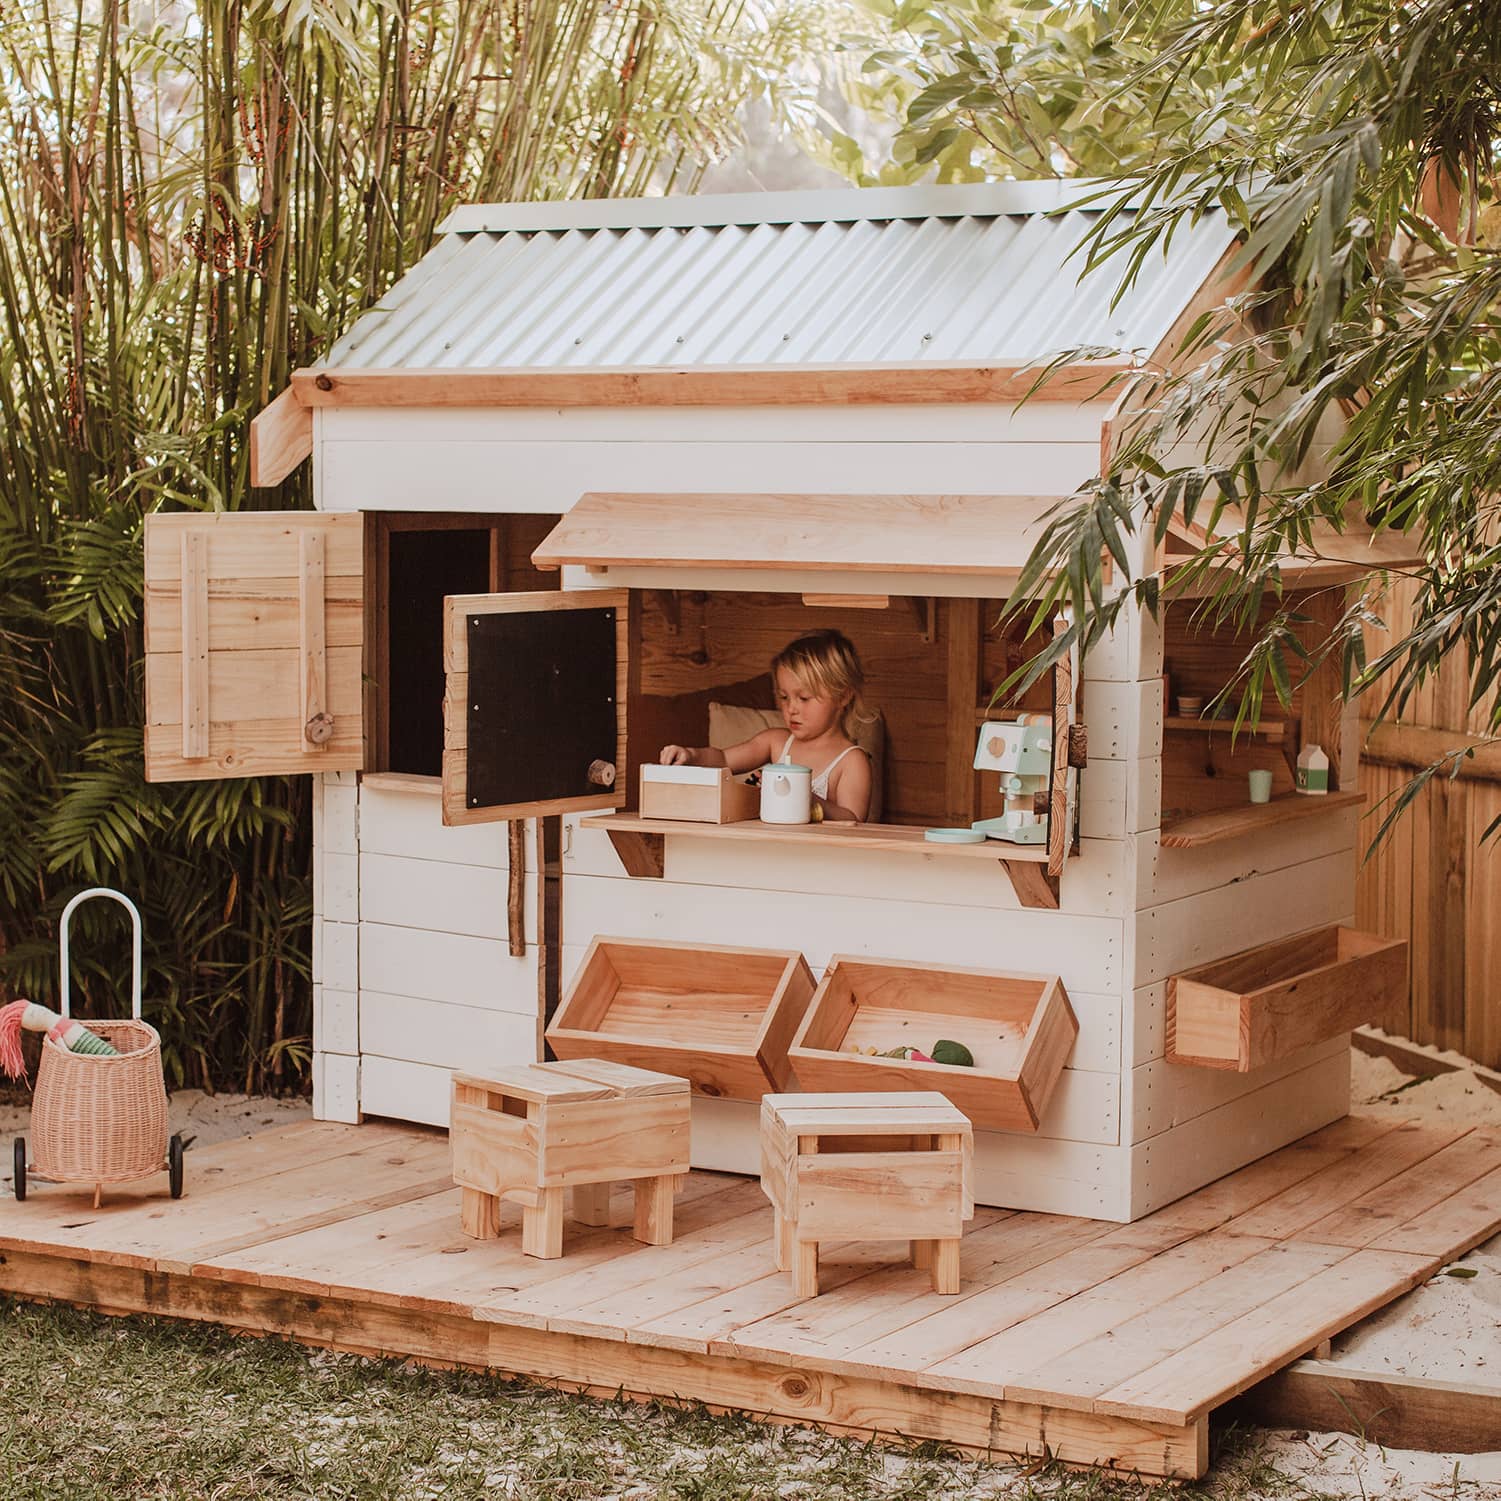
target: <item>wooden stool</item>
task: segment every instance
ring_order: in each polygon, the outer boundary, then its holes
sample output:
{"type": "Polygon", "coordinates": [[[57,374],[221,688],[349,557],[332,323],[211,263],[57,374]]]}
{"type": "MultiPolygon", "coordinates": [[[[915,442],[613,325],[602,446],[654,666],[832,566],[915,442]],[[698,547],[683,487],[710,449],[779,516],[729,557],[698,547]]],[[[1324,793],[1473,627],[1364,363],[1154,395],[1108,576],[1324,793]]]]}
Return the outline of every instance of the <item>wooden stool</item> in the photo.
{"type": "Polygon", "coordinates": [[[913,1265],[929,1268],[935,1293],[958,1294],[962,1224],[974,1216],[972,1123],[940,1093],[914,1093],[782,1094],[764,1096],[761,1115],[762,1186],[773,1204],[777,1269],[793,1271],[795,1291],[802,1298],[818,1294],[818,1243],[824,1241],[909,1239],[913,1265]]]}
{"type": "Polygon", "coordinates": [[[609,1185],[632,1180],[635,1194],[634,1237],[653,1246],[672,1244],[674,1195],[690,1167],[689,1085],[686,1080],[604,1060],[581,1060],[516,1066],[485,1077],[454,1074],[450,1134],[454,1180],[461,1188],[461,1214],[464,1233],[486,1240],[499,1234],[499,1206],[502,1199],[522,1204],[522,1252],[549,1260],[562,1255],[563,1197],[565,1187],[574,1189],[574,1219],[591,1226],[608,1224],[609,1185]]]}

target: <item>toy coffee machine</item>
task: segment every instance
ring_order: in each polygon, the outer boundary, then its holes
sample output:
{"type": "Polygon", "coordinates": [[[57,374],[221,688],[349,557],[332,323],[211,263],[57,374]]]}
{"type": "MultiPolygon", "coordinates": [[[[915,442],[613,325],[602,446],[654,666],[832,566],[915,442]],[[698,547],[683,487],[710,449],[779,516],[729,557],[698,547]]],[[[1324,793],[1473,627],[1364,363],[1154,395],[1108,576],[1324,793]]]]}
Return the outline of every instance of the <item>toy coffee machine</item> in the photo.
{"type": "Polygon", "coordinates": [[[980,728],[973,764],[975,769],[998,772],[1005,810],[999,816],[974,822],[972,828],[990,838],[1021,844],[1042,844],[1047,838],[1047,802],[1052,763],[1053,730],[1050,715],[1026,712],[1012,717],[987,720],[980,728]]]}

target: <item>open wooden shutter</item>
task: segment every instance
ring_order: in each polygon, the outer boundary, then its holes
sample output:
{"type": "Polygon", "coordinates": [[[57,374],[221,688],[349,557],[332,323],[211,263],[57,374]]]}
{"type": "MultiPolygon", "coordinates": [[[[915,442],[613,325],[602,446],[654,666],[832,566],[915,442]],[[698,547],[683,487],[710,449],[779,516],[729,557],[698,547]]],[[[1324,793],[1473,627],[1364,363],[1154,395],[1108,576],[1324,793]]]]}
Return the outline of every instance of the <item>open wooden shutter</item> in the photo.
{"type": "Polygon", "coordinates": [[[183,781],[361,768],[363,760],[364,519],[360,513],[241,512],[160,514],[145,519],[146,780],[183,781]]]}
{"type": "Polygon", "coordinates": [[[624,590],[450,596],[445,602],[445,719],[442,799],[444,824],[463,824],[622,807],[625,801],[629,628],[629,592],[624,590]]]}

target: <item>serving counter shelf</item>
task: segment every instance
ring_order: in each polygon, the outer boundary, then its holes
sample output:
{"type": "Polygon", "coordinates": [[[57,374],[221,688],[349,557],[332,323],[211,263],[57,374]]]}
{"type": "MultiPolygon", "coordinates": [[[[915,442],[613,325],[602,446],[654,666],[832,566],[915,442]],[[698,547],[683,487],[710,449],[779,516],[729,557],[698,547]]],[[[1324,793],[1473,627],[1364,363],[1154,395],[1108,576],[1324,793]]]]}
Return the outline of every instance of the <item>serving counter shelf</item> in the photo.
{"type": "Polygon", "coordinates": [[[612,814],[592,814],[581,818],[581,827],[606,831],[624,867],[631,876],[661,879],[665,869],[665,839],[672,836],[855,850],[987,862],[1005,869],[1023,907],[1058,908],[1058,881],[1047,872],[1048,851],[1044,845],[1024,846],[993,840],[969,845],[927,841],[923,827],[881,824],[826,823],[791,825],[766,823],[756,820],[714,825],[702,823],[641,817],[636,811],[630,810],[612,814]]]}

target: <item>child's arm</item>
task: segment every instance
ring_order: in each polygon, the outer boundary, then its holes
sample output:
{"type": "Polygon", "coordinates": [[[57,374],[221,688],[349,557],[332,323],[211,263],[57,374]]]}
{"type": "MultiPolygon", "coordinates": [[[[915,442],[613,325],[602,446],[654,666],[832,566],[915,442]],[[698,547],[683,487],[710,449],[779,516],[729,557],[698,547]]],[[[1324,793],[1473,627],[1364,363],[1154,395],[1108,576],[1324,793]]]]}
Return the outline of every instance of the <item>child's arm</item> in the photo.
{"type": "Polygon", "coordinates": [[[761,767],[771,761],[779,751],[780,739],[785,739],[785,734],[774,730],[765,730],[748,740],[723,750],[712,747],[687,747],[679,745],[664,745],[659,758],[662,765],[683,765],[713,767],[724,766],[737,774],[761,767]]]}
{"type": "Polygon", "coordinates": [[[823,820],[828,821],[863,823],[869,813],[872,787],[871,762],[869,756],[862,751],[848,755],[834,773],[827,798],[818,800],[823,812],[823,820]]]}

